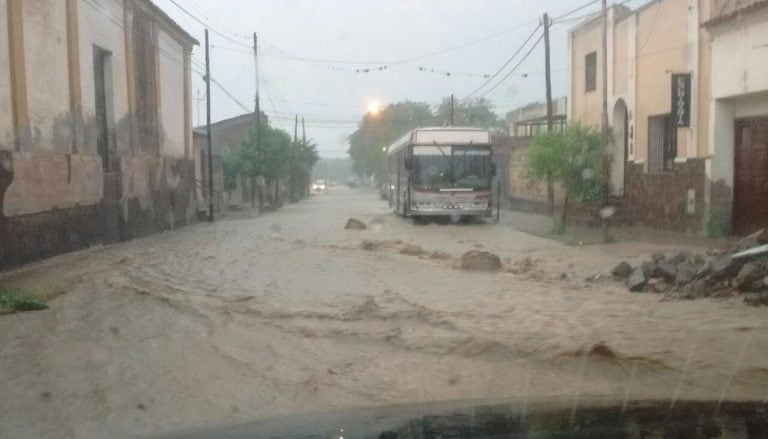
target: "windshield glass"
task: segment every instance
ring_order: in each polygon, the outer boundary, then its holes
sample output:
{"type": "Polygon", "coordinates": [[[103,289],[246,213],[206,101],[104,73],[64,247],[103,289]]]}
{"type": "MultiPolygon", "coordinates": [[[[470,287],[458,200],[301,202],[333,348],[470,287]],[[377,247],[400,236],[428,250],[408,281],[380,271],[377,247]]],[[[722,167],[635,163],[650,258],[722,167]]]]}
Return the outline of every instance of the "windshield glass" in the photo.
{"type": "Polygon", "coordinates": [[[413,148],[413,183],[415,187],[428,188],[443,188],[452,187],[451,151],[451,147],[427,146],[418,146],[413,148]]]}
{"type": "Polygon", "coordinates": [[[486,147],[462,146],[414,146],[413,151],[413,183],[416,188],[432,189],[453,188],[486,189],[490,188],[490,182],[492,175],[492,165],[490,149],[486,147]]]}
{"type": "MultiPolygon", "coordinates": [[[[658,422],[676,426],[681,409],[702,399],[716,403],[711,411],[693,410],[709,427],[676,431],[671,437],[740,437],[739,428],[715,430],[730,402],[750,402],[768,408],[768,0],[0,0],[0,438],[117,438],[232,423],[309,421],[314,412],[345,412],[336,432],[240,434],[249,437],[467,437],[504,437],[485,408],[456,415],[444,403],[466,399],[473,405],[512,397],[524,414],[499,413],[499,422],[527,428],[562,427],[580,437],[669,437],[632,419],[632,406],[657,404],[658,422]],[[400,415],[376,407],[391,404],[433,421],[382,434],[362,434],[347,410],[379,415],[370,425],[394,426],[400,415]],[[443,422],[421,409],[436,401],[468,428],[455,434],[430,428],[443,422]],[[561,397],[566,417],[547,423],[530,412],[561,397]],[[625,432],[589,434],[600,416],[632,423],[625,432]]],[[[756,422],[751,436],[768,438],[768,415],[756,422]]]]}
{"type": "Polygon", "coordinates": [[[453,175],[454,187],[461,188],[484,189],[490,188],[490,180],[492,176],[492,167],[491,154],[488,148],[469,147],[454,147],[453,152],[453,175]]]}

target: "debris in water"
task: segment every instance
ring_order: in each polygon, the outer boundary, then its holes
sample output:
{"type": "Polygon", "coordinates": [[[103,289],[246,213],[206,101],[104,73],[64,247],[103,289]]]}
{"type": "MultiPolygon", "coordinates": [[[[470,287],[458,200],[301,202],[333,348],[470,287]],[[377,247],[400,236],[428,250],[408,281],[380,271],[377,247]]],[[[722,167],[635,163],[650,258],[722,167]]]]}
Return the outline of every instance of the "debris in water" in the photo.
{"type": "Polygon", "coordinates": [[[526,257],[515,261],[512,265],[507,271],[514,274],[519,275],[525,274],[530,272],[534,269],[536,264],[540,260],[534,260],[529,257],[526,257]]]}
{"type": "Polygon", "coordinates": [[[421,247],[417,245],[411,244],[407,244],[400,249],[400,253],[403,254],[413,256],[420,256],[429,253],[421,247]]]}
{"type": "Polygon", "coordinates": [[[345,226],[345,229],[358,230],[368,229],[365,223],[355,218],[349,218],[345,226]]]}
{"type": "Polygon", "coordinates": [[[500,270],[502,266],[500,258],[495,254],[488,252],[473,250],[463,254],[460,259],[460,268],[465,270],[488,271],[495,271],[500,270]]]}
{"type": "MultiPolygon", "coordinates": [[[[671,258],[661,253],[656,253],[648,260],[635,267],[625,282],[630,292],[650,292],[665,293],[668,297],[689,299],[710,297],[727,298],[743,294],[745,303],[752,305],[768,305],[768,255],[760,255],[753,251],[760,246],[752,248],[753,253],[741,258],[736,255],[711,250],[704,255],[681,252],[671,258]]],[[[629,265],[622,261],[612,272],[615,279],[620,280],[629,265]]],[[[742,239],[742,245],[736,248],[743,248],[746,241],[742,239]]],[[[750,245],[757,243],[756,239],[752,239],[750,245]]]]}
{"type": "Polygon", "coordinates": [[[623,261],[617,265],[611,272],[611,273],[617,280],[621,280],[626,279],[632,274],[633,270],[630,264],[625,261],[623,261]]]}
{"type": "Polygon", "coordinates": [[[450,259],[453,257],[448,253],[440,251],[434,251],[428,256],[432,259],[439,260],[445,260],[450,259]]]}
{"type": "Polygon", "coordinates": [[[360,243],[360,248],[366,250],[375,250],[379,249],[382,245],[382,241],[373,241],[365,240],[360,243]]]}

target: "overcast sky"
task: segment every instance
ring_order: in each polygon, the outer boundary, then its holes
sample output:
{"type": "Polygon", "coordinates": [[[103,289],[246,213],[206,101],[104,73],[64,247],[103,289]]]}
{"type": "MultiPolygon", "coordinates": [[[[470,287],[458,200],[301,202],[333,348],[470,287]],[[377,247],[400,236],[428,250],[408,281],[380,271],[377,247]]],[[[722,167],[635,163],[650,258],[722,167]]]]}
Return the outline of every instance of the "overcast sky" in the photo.
{"type": "MultiPolygon", "coordinates": [[[[210,26],[212,78],[234,95],[234,99],[212,84],[212,120],[217,121],[246,112],[235,99],[248,109],[252,108],[255,89],[252,34],[258,33],[261,108],[269,115],[272,123],[293,133],[293,114],[306,117],[307,136],[317,142],[322,157],[346,157],[346,137],[351,134],[372,100],[384,105],[408,99],[435,104],[452,93],[461,100],[486,81],[481,75],[495,73],[537,27],[544,11],[556,18],[583,5],[589,6],[567,17],[576,18],[599,10],[601,2],[585,0],[153,0],[202,44],[193,51],[193,69],[198,70],[204,65],[203,26],[184,12],[179,6],[210,26]],[[479,40],[483,41],[433,56],[424,56],[479,40]],[[355,73],[357,69],[371,69],[370,73],[355,73]]],[[[509,110],[545,98],[543,44],[539,44],[518,70],[486,96],[493,101],[496,113],[503,115],[509,110]]],[[[554,97],[565,95],[567,84],[567,30],[578,22],[570,21],[553,25],[551,33],[554,97]]],[[[205,86],[199,74],[193,72],[193,97],[204,96],[205,86]]],[[[525,50],[479,94],[494,86],[524,54],[525,50]]],[[[205,105],[193,105],[194,122],[205,120],[205,105]]],[[[633,0],[626,5],[634,8],[647,0],[633,0]]]]}

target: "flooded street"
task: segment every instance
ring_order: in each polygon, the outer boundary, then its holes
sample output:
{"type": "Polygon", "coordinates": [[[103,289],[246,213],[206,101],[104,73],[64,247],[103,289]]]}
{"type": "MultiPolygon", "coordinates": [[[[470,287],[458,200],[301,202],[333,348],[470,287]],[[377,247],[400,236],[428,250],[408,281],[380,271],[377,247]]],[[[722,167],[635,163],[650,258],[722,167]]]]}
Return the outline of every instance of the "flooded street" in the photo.
{"type": "Polygon", "coordinates": [[[398,217],[372,192],[335,187],[308,200],[257,218],[233,219],[195,226],[118,245],[96,248],[44,261],[4,275],[2,281],[40,291],[61,293],[46,311],[0,316],[0,437],[115,437],[351,407],[473,398],[570,397],[605,396],[623,398],[765,399],[768,394],[768,332],[765,309],[745,306],[738,300],[662,301],[658,294],[632,294],[610,279],[584,280],[610,270],[620,259],[636,263],[656,251],[678,251],[681,246],[631,243],[574,247],[516,230],[513,216],[503,214],[501,224],[447,225],[414,225],[398,217]],[[506,269],[498,273],[468,272],[456,268],[456,261],[465,251],[478,249],[499,254],[506,269]],[[352,216],[367,223],[367,230],[344,230],[344,223],[352,216]],[[422,250],[402,253],[408,243],[422,250]]]}

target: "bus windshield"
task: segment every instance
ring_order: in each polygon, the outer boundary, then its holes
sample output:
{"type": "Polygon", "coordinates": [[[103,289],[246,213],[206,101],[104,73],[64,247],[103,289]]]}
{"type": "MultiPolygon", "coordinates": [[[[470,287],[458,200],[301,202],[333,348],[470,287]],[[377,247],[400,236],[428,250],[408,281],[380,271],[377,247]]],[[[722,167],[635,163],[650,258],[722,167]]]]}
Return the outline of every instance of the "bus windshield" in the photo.
{"type": "Polygon", "coordinates": [[[485,190],[490,188],[492,173],[492,164],[490,151],[489,147],[463,146],[414,146],[413,151],[413,184],[416,188],[431,189],[456,188],[485,190]]]}

